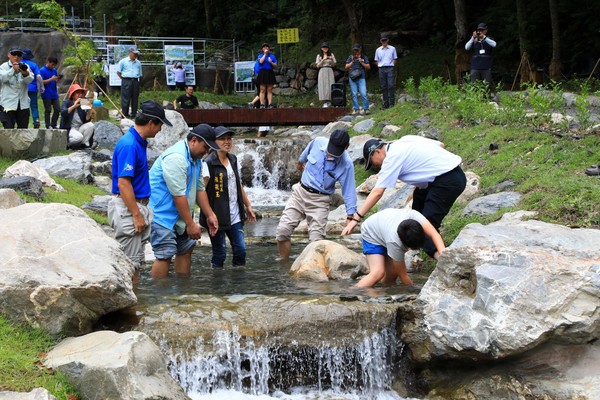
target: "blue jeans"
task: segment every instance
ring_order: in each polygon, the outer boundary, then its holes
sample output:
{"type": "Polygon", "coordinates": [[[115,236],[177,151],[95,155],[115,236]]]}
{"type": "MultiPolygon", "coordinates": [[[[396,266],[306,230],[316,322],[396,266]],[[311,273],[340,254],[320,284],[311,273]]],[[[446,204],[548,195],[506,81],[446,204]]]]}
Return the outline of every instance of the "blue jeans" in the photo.
{"type": "Polygon", "coordinates": [[[359,110],[358,96],[359,91],[360,93],[363,104],[363,109],[368,111],[369,105],[367,95],[366,83],[366,79],[363,78],[356,81],[349,79],[350,86],[353,105],[354,110],[359,110]]]}
{"type": "Polygon", "coordinates": [[[39,122],[38,100],[38,92],[28,92],[28,95],[30,99],[30,103],[31,115],[34,121],[35,122],[39,122]]]}
{"type": "Polygon", "coordinates": [[[212,256],[211,263],[213,267],[223,267],[227,252],[225,237],[229,239],[232,248],[233,256],[232,264],[235,266],[244,266],[246,262],[246,249],[244,233],[244,227],[243,222],[234,223],[229,229],[218,231],[215,236],[211,236],[210,238],[212,246],[212,256]]]}

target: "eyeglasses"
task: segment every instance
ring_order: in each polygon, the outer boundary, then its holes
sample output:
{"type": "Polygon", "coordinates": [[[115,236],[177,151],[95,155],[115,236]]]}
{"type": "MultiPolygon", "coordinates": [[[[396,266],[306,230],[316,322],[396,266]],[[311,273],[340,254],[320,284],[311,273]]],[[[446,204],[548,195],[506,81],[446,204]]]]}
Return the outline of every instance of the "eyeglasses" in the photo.
{"type": "Polygon", "coordinates": [[[9,53],[13,56],[19,57],[22,57],[23,53],[22,52],[14,51],[9,53]]]}

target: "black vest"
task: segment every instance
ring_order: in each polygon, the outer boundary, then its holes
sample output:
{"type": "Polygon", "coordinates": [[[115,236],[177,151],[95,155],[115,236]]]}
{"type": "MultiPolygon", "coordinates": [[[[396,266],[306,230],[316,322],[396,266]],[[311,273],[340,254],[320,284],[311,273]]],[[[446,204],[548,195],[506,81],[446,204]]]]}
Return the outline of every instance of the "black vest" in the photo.
{"type": "MultiPolygon", "coordinates": [[[[208,155],[204,161],[208,167],[210,175],[206,189],[207,194],[210,206],[217,216],[220,231],[231,228],[231,218],[229,206],[229,200],[227,170],[220,161],[216,151],[208,155]]],[[[228,154],[229,163],[234,172],[236,179],[237,201],[239,209],[241,221],[245,221],[246,216],[241,189],[241,182],[237,166],[237,157],[231,154],[228,154]]],[[[200,213],[200,225],[207,227],[205,214],[200,213]]]]}

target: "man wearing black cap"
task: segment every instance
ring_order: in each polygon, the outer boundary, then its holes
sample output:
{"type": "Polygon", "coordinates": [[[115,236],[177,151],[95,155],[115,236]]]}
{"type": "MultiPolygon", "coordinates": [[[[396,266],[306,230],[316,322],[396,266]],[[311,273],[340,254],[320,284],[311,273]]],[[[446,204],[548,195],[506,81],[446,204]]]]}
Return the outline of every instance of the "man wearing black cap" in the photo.
{"type": "Polygon", "coordinates": [[[191,264],[191,256],[196,243],[201,235],[200,225],[194,221],[194,208],[197,203],[203,214],[207,216],[207,224],[211,237],[216,234],[218,227],[217,217],[210,207],[202,176],[202,163],[201,158],[211,150],[219,150],[218,146],[215,142],[215,130],[207,124],[200,124],[192,129],[185,139],[181,140],[163,152],[153,165],[149,173],[151,190],[150,203],[154,216],[151,226],[150,241],[156,258],[152,266],[151,275],[156,278],[167,277],[171,260],[175,256],[174,269],[177,275],[190,276],[191,264]]]}
{"type": "Polygon", "coordinates": [[[30,112],[30,100],[28,94],[28,84],[34,81],[34,76],[27,64],[22,62],[23,51],[17,47],[11,47],[8,52],[8,61],[0,65],[0,106],[2,106],[4,111],[1,116],[3,127],[6,129],[21,128],[28,128],[30,112]]]}
{"type": "Polygon", "coordinates": [[[142,67],[141,63],[138,59],[139,51],[134,46],[129,49],[128,57],[121,59],[117,65],[117,74],[122,81],[121,84],[121,101],[122,113],[124,117],[128,118],[136,115],[138,106],[139,90],[139,81],[142,76],[142,67]],[[131,114],[128,113],[131,104],[131,114]]]}
{"type": "MultiPolygon", "coordinates": [[[[371,139],[366,142],[363,148],[363,154],[365,161],[365,170],[373,167],[380,168],[378,179],[374,189],[370,193],[364,203],[357,212],[357,217],[349,223],[343,231],[342,235],[349,234],[366,213],[378,202],[387,188],[394,188],[398,179],[406,183],[415,186],[412,208],[424,215],[438,231],[443,219],[447,215],[455,201],[464,190],[466,183],[466,177],[460,166],[462,158],[444,149],[444,143],[415,135],[407,135],[398,140],[391,143],[385,143],[378,139],[371,139]]],[[[431,238],[427,238],[424,245],[423,249],[428,255],[437,259],[438,254],[431,238]]]]}
{"type": "Polygon", "coordinates": [[[382,46],[377,48],[374,59],[378,65],[379,77],[382,94],[383,103],[382,108],[385,109],[395,105],[394,68],[398,57],[395,47],[388,44],[388,38],[387,34],[381,34],[380,39],[382,46]]]}
{"type": "Polygon", "coordinates": [[[332,132],[329,140],[323,137],[318,137],[311,141],[300,156],[297,169],[303,171],[300,182],[292,187],[292,193],[286,205],[277,227],[276,234],[280,256],[285,259],[289,257],[291,252],[291,237],[293,230],[306,218],[308,225],[309,240],[314,241],[324,239],[331,197],[335,190],[336,181],[341,183],[347,216],[346,225],[352,219],[356,209],[356,195],[355,188],[354,167],[349,155],[345,151],[349,144],[350,139],[346,130],[338,129],[332,132]]]}
{"type": "Polygon", "coordinates": [[[149,100],[141,103],[141,110],[134,120],[134,124],[124,136],[120,139],[115,147],[112,160],[112,193],[116,195],[108,204],[108,217],[111,225],[115,231],[115,239],[120,242],[126,254],[138,270],[144,260],[144,244],[148,241],[150,234],[150,224],[152,220],[152,211],[148,208],[148,204],[151,191],[150,187],[146,149],[148,144],[147,140],[156,136],[164,124],[171,126],[173,125],[166,119],[164,110],[156,101],[149,100]]]}
{"type": "Polygon", "coordinates": [[[492,51],[496,46],[496,42],[487,36],[488,26],[484,23],[480,23],[470,39],[465,45],[465,49],[472,52],[470,78],[471,82],[475,82],[477,80],[483,80],[487,82],[489,88],[492,88],[492,73],[491,71],[493,58],[492,57],[492,51]]]}

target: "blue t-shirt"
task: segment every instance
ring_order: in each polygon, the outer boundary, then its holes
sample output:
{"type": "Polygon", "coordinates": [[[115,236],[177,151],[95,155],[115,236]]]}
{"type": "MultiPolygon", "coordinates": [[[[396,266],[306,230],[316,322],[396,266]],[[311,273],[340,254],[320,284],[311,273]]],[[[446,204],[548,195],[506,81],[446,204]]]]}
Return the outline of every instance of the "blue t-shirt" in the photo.
{"type": "Polygon", "coordinates": [[[260,59],[263,57],[264,53],[260,53],[257,58],[258,69],[259,71],[264,69],[267,70],[272,70],[273,66],[268,62],[269,58],[273,63],[277,63],[277,60],[274,54],[270,53],[267,56],[262,64],[260,63],[260,59]]]}
{"type": "Polygon", "coordinates": [[[30,60],[23,60],[23,62],[27,64],[31,70],[33,74],[34,79],[33,82],[29,83],[28,86],[28,92],[38,92],[38,86],[36,76],[39,75],[39,68],[36,63],[30,60]]]}
{"type": "Polygon", "coordinates": [[[130,177],[134,193],[136,198],[149,198],[151,192],[149,180],[149,172],[147,158],[147,141],[140,136],[133,126],[129,130],[118,142],[113,153],[112,166],[112,194],[120,194],[118,186],[118,179],[122,177],[130,177]]]}
{"type": "MultiPolygon", "coordinates": [[[[57,81],[52,81],[44,84],[45,92],[41,94],[41,99],[58,99],[59,97],[57,89],[57,81]]],[[[43,66],[39,72],[43,80],[49,79],[53,76],[57,76],[58,74],[56,68],[50,69],[46,66],[43,66]]]]}

